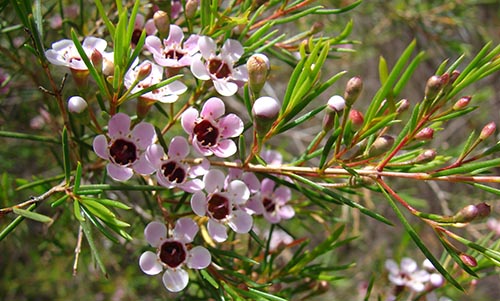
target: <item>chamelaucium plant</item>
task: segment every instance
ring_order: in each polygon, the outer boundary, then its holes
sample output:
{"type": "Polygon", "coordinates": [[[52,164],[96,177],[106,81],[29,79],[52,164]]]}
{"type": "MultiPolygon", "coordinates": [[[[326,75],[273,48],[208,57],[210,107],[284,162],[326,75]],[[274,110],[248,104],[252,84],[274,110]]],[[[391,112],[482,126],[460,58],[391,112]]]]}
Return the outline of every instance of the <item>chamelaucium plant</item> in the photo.
{"type": "Polygon", "coordinates": [[[479,133],[473,132],[450,152],[432,148],[428,145],[450,122],[482,108],[474,105],[473,84],[500,70],[500,47],[487,43],[475,56],[443,61],[422,85],[424,98],[407,100],[400,97],[425,55],[413,40],[390,68],[383,57],[379,63],[379,88],[367,104],[358,100],[363,92],[364,76],[324,66],[349,50],[352,21],[334,37],[317,25],[292,37],[282,28],[303,20],[348,13],[362,2],[357,0],[342,8],[328,8],[313,1],[217,1],[213,0],[94,2],[92,15],[81,0],[81,18],[62,23],[59,39],[47,40],[45,14],[64,7],[61,1],[50,6],[40,1],[10,1],[18,19],[11,25],[25,30],[24,50],[40,67],[40,92],[48,102],[51,131],[40,135],[20,132],[3,124],[0,137],[30,141],[59,154],[55,173],[18,181],[15,192],[33,195],[24,201],[12,194],[0,210],[0,242],[6,245],[26,218],[45,224],[66,223],[71,231],[77,227],[73,272],[81,274],[79,262],[82,249],[90,250],[94,263],[106,277],[114,278],[101,247],[107,242],[136,248],[137,277],[156,277],[173,296],[195,300],[276,300],[305,299],[326,293],[354,263],[324,261],[325,253],[332,257],[356,239],[340,218],[332,217],[335,208],[350,207],[379,222],[403,229],[427,259],[420,268],[408,253],[399,263],[389,258],[385,263],[391,288],[373,289],[379,284],[373,277],[363,294],[366,301],[372,295],[381,300],[429,300],[436,289],[448,286],[464,291],[471,281],[499,271],[493,268],[500,265],[500,244],[489,235],[476,239],[459,230],[490,215],[491,205],[481,201],[458,208],[452,204],[455,214],[427,212],[395,188],[399,183],[445,182],[469,186],[498,196],[500,142],[496,141],[495,122],[486,123],[479,133]],[[293,133],[318,122],[323,125],[302,154],[287,153],[293,133]],[[367,190],[384,197],[398,220],[390,220],[379,210],[357,201],[367,190]],[[275,66],[291,66],[284,91],[275,91],[270,80],[274,72],[286,73],[275,66]],[[442,248],[430,247],[419,231],[422,226],[431,229],[442,248]],[[324,233],[304,232],[311,224],[324,233]],[[334,88],[341,95],[327,95],[334,88]]]}

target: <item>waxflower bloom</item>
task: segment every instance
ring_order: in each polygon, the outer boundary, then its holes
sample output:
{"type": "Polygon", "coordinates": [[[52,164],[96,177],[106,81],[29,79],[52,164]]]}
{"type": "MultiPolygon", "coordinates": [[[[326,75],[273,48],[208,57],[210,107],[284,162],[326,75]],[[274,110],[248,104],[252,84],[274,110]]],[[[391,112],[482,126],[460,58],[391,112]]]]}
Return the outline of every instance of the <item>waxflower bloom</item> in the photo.
{"type": "Polygon", "coordinates": [[[189,145],[186,139],[181,136],[177,136],[172,139],[168,149],[168,158],[165,158],[165,154],[163,149],[160,145],[154,144],[149,147],[146,152],[146,157],[153,167],[157,170],[156,176],[159,184],[168,188],[178,187],[183,190],[192,193],[200,190],[204,188],[204,184],[202,180],[195,177],[201,176],[207,173],[209,166],[208,160],[204,160],[202,164],[192,167],[181,161],[186,158],[189,153],[189,145]]]}
{"type": "Polygon", "coordinates": [[[261,183],[260,193],[251,198],[247,203],[245,207],[257,214],[262,214],[267,221],[274,224],[278,223],[283,219],[291,219],[295,214],[294,208],[286,204],[291,198],[291,190],[287,187],[281,186],[275,189],[276,183],[268,178],[264,178],[261,183]]]}
{"type": "Polygon", "coordinates": [[[94,138],[93,145],[93,149],[98,156],[110,162],[107,165],[107,172],[115,181],[125,181],[131,178],[134,171],[140,174],[148,175],[154,172],[154,168],[150,165],[145,156],[145,151],[153,142],[156,136],[154,128],[151,124],[144,122],[139,123],[130,131],[131,121],[130,117],[123,113],[116,113],[110,120],[108,126],[108,133],[109,139],[104,135],[99,135],[94,138]]]}
{"type": "Polygon", "coordinates": [[[142,271],[149,275],[156,275],[165,270],[162,278],[165,288],[172,292],[178,292],[184,289],[187,285],[189,281],[188,273],[183,268],[184,265],[192,269],[205,269],[211,262],[211,256],[208,250],[201,246],[196,246],[188,249],[187,245],[191,243],[199,230],[198,226],[192,219],[184,217],[177,220],[171,236],[168,233],[166,226],[159,222],[152,222],[147,225],[144,231],[146,239],[151,246],[157,248],[156,253],[151,251],[146,251],[140,256],[139,265],[142,271]]]}
{"type": "Polygon", "coordinates": [[[223,96],[232,96],[238,91],[238,84],[248,81],[248,73],[246,65],[242,65],[238,67],[233,67],[244,53],[244,49],[239,41],[231,39],[226,40],[219,53],[216,53],[217,47],[215,41],[209,37],[203,36],[198,39],[198,44],[201,54],[196,54],[191,65],[191,71],[195,77],[201,80],[212,80],[216,91],[223,96]]]}
{"type": "Polygon", "coordinates": [[[223,242],[228,238],[226,224],[237,233],[247,233],[251,230],[253,223],[253,217],[239,207],[243,205],[247,202],[250,192],[245,183],[239,180],[233,180],[225,186],[225,176],[221,170],[210,170],[203,178],[206,194],[202,191],[195,192],[191,199],[191,206],[195,214],[208,217],[207,229],[210,236],[217,242],[223,242]]]}
{"type": "Polygon", "coordinates": [[[135,19],[134,26],[134,30],[132,34],[132,38],[131,42],[134,47],[136,46],[139,41],[141,35],[143,30],[147,31],[146,32],[147,37],[148,36],[156,34],[157,30],[153,19],[151,18],[147,20],[145,19],[144,15],[140,14],[137,14],[135,19]]]}
{"type": "MultiPolygon", "coordinates": [[[[52,49],[48,49],[45,54],[49,62],[55,65],[65,66],[73,70],[88,70],[88,69],[81,57],[73,41],[69,39],[63,39],[63,40],[56,42],[52,44],[52,49]]],[[[82,47],[86,54],[90,58],[93,51],[96,50],[103,53],[107,45],[106,41],[102,39],[90,36],[82,42],[82,47]]]]}
{"type": "Polygon", "coordinates": [[[239,136],[243,130],[243,122],[236,114],[229,114],[223,117],[225,110],[224,103],[218,98],[212,97],[205,102],[200,112],[194,108],[190,108],[185,111],[181,118],[181,124],[186,133],[190,135],[190,139],[194,149],[204,156],[209,156],[213,154],[221,158],[226,158],[236,153],[237,149],[235,142],[227,138],[239,136]]]}
{"type": "Polygon", "coordinates": [[[163,40],[163,42],[156,36],[149,36],[146,38],[145,45],[147,49],[151,52],[156,63],[161,66],[172,68],[181,68],[186,66],[190,66],[193,60],[193,55],[199,51],[198,43],[199,35],[191,35],[184,43],[184,33],[180,27],[172,24],[170,27],[168,38],[163,40]]]}
{"type": "Polygon", "coordinates": [[[399,287],[407,287],[415,292],[422,292],[425,288],[426,284],[430,279],[430,274],[425,270],[419,270],[417,264],[413,259],[409,258],[403,258],[399,266],[394,260],[390,259],[385,262],[385,266],[389,273],[389,280],[394,284],[399,287]]]}

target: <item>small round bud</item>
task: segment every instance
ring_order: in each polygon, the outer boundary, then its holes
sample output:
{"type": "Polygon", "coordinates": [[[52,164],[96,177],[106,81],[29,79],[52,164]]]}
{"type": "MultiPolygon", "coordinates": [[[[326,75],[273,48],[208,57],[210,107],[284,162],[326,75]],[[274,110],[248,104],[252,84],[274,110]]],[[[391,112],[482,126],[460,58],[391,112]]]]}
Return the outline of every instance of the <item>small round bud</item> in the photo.
{"type": "Polygon", "coordinates": [[[435,150],[429,149],[423,152],[415,158],[414,162],[417,163],[421,164],[430,162],[436,158],[437,153],[435,150]]]}
{"type": "Polygon", "coordinates": [[[464,253],[460,253],[459,256],[463,263],[468,266],[472,267],[476,267],[477,266],[477,262],[475,258],[472,256],[464,253]]]}
{"type": "Polygon", "coordinates": [[[460,110],[464,108],[469,104],[471,100],[471,96],[465,96],[461,98],[453,105],[452,109],[456,111],[460,110]]]}
{"type": "Polygon", "coordinates": [[[484,140],[493,135],[496,130],[496,126],[494,122],[491,122],[484,126],[480,134],[479,139],[484,140]]]}
{"type": "Polygon", "coordinates": [[[280,105],[278,101],[271,97],[265,96],[257,99],[253,105],[252,112],[257,133],[257,134],[261,136],[267,133],[278,116],[280,109],[280,105]]]}
{"type": "Polygon", "coordinates": [[[96,49],[94,49],[91,54],[91,56],[90,58],[96,70],[102,70],[103,62],[103,56],[101,52],[96,49]]]}
{"type": "Polygon", "coordinates": [[[478,208],[474,205],[468,205],[464,207],[461,210],[453,216],[454,221],[460,223],[466,223],[470,222],[476,218],[478,216],[479,212],[478,208]]]}
{"type": "Polygon", "coordinates": [[[194,17],[199,6],[199,0],[189,0],[186,2],[185,11],[186,17],[189,19],[194,17]]]}
{"type": "Polygon", "coordinates": [[[409,100],[405,99],[403,99],[399,101],[396,106],[397,107],[396,111],[398,114],[403,112],[407,110],[410,106],[410,104],[409,100]]]}
{"type": "Polygon", "coordinates": [[[450,74],[446,73],[444,73],[444,74],[440,76],[440,78],[442,86],[446,86],[449,82],[450,78],[450,74]]]}
{"type": "Polygon", "coordinates": [[[256,94],[260,93],[267,79],[268,74],[270,69],[270,63],[268,57],[262,54],[258,53],[253,55],[249,58],[247,62],[247,66],[249,81],[249,87],[252,92],[256,94]]]}
{"type": "Polygon", "coordinates": [[[151,74],[152,68],[152,64],[148,62],[139,68],[137,75],[137,80],[140,81],[144,80],[147,77],[151,74]]]}
{"type": "Polygon", "coordinates": [[[486,203],[483,202],[476,205],[476,207],[478,210],[478,218],[484,218],[489,216],[491,212],[491,206],[486,203]]]}
{"type": "Polygon", "coordinates": [[[327,105],[327,109],[329,109],[333,111],[338,112],[342,111],[345,107],[346,106],[346,102],[344,98],[338,95],[334,95],[328,100],[327,105]]]}
{"type": "Polygon", "coordinates": [[[359,130],[362,126],[364,122],[364,118],[362,113],[360,111],[353,109],[352,108],[349,112],[349,119],[351,122],[351,128],[354,130],[359,130]]]}
{"type": "Polygon", "coordinates": [[[425,140],[431,140],[433,137],[434,131],[432,128],[426,127],[421,130],[415,135],[415,139],[424,141],[425,140]]]}
{"type": "Polygon", "coordinates": [[[73,96],[68,99],[68,108],[69,112],[77,114],[84,112],[87,108],[88,104],[87,103],[82,97],[78,96],[73,96]]]}
{"type": "Polygon", "coordinates": [[[442,82],[441,77],[434,75],[429,78],[426,85],[425,90],[425,95],[426,99],[431,100],[433,100],[437,95],[441,89],[442,87],[442,82]]]}
{"type": "Polygon", "coordinates": [[[347,82],[345,91],[344,95],[345,101],[348,106],[351,106],[358,98],[362,90],[363,86],[363,82],[361,78],[357,76],[352,78],[347,82]]]}
{"type": "Polygon", "coordinates": [[[449,83],[452,84],[453,84],[460,75],[462,73],[458,70],[454,70],[454,72],[453,70],[450,76],[449,83]]]}
{"type": "Polygon", "coordinates": [[[160,37],[165,38],[168,36],[170,29],[170,20],[169,16],[165,11],[159,10],[154,13],[153,18],[155,26],[159,33],[160,37]]]}
{"type": "Polygon", "coordinates": [[[368,152],[368,156],[371,157],[377,156],[382,154],[391,149],[394,143],[394,137],[387,135],[383,135],[377,138],[376,138],[374,142],[370,148],[368,152]]]}

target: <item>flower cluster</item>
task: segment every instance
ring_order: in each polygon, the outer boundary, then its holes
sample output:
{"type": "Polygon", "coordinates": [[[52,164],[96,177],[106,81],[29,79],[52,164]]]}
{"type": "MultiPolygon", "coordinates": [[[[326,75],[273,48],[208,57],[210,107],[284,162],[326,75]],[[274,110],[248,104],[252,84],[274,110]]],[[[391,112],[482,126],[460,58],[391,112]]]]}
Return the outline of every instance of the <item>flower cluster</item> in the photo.
{"type": "Polygon", "coordinates": [[[443,285],[444,279],[441,274],[437,273],[431,262],[427,259],[422,263],[423,268],[419,269],[417,264],[413,259],[405,257],[401,261],[399,266],[394,260],[390,259],[385,262],[385,266],[389,273],[388,277],[391,283],[393,283],[397,288],[402,289],[406,287],[412,291],[417,293],[439,287],[443,285]]]}

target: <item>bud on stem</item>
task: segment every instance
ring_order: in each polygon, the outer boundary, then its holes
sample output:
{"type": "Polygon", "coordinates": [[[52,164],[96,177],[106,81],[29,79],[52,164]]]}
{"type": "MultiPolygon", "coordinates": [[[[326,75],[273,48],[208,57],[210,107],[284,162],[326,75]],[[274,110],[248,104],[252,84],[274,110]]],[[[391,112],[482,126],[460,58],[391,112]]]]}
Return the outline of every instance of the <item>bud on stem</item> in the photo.
{"type": "Polygon", "coordinates": [[[361,92],[363,87],[363,83],[361,78],[357,76],[352,78],[347,82],[345,91],[344,96],[345,101],[346,105],[350,107],[358,98],[361,92]]]}
{"type": "Polygon", "coordinates": [[[278,116],[280,109],[280,105],[277,100],[271,97],[264,96],[257,99],[254,104],[252,109],[252,113],[254,118],[254,123],[256,132],[258,136],[263,137],[270,129],[272,125],[278,116]]]}

